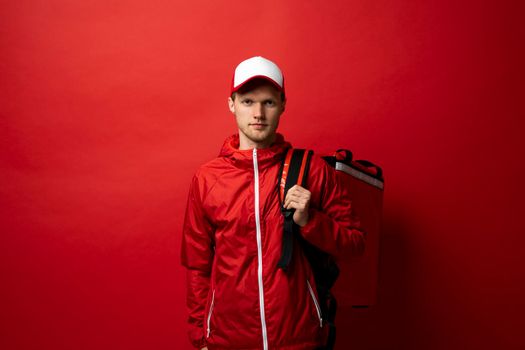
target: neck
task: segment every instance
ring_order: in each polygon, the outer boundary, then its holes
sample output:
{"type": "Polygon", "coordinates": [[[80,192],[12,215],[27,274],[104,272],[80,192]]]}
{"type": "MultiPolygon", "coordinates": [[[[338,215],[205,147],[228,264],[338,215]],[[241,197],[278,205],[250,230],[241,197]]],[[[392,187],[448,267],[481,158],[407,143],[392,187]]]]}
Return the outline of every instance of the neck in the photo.
{"type": "Polygon", "coordinates": [[[267,148],[271,146],[274,142],[276,137],[276,133],[267,139],[263,141],[259,142],[254,141],[248,138],[241,132],[239,132],[239,150],[247,150],[255,148],[260,149],[267,148]]]}

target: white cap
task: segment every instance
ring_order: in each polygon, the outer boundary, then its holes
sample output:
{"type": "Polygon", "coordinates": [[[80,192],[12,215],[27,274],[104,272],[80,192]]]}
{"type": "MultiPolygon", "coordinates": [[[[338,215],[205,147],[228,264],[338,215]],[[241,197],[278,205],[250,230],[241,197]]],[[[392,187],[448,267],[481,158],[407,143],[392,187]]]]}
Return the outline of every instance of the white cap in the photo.
{"type": "Polygon", "coordinates": [[[275,85],[275,87],[284,92],[284,78],[280,69],[276,64],[269,60],[260,56],[256,56],[248,59],[240,63],[236,68],[233,76],[231,88],[231,93],[238,91],[245,83],[255,78],[263,78],[275,85]]]}

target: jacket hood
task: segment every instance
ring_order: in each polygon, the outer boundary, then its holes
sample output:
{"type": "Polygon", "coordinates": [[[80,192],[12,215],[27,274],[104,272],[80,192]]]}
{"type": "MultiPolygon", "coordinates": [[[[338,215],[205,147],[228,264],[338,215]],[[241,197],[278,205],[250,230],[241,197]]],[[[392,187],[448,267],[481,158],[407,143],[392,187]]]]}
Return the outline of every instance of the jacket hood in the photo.
{"type": "MultiPolygon", "coordinates": [[[[252,167],[253,157],[253,149],[245,150],[239,150],[239,134],[237,133],[228,137],[224,143],[219,154],[219,157],[229,158],[237,165],[246,164],[252,167]]],[[[285,140],[282,134],[277,133],[275,141],[270,147],[266,148],[257,149],[258,163],[261,165],[275,161],[280,160],[284,157],[286,150],[292,147],[290,143],[285,140]]]]}

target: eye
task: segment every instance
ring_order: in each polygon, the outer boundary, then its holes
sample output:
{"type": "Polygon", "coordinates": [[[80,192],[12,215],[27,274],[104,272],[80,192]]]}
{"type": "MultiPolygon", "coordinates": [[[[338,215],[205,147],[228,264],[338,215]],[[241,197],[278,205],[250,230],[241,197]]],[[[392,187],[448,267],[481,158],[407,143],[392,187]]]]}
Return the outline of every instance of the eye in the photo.
{"type": "Polygon", "coordinates": [[[273,100],[267,100],[265,101],[264,102],[265,106],[272,107],[276,105],[275,101],[273,100]]]}
{"type": "Polygon", "coordinates": [[[244,105],[250,106],[253,102],[251,99],[244,99],[240,101],[242,102],[241,103],[244,105]]]}

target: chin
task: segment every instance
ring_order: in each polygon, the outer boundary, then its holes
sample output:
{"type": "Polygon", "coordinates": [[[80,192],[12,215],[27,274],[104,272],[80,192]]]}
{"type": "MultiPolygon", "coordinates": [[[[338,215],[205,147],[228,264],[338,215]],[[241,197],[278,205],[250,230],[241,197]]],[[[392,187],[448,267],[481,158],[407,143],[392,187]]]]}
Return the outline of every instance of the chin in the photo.
{"type": "Polygon", "coordinates": [[[271,136],[265,133],[264,135],[253,135],[252,140],[252,141],[259,142],[265,142],[270,140],[271,138],[271,136]]]}
{"type": "Polygon", "coordinates": [[[273,141],[274,134],[269,130],[263,130],[265,131],[259,133],[249,132],[243,132],[246,138],[255,143],[266,143],[272,140],[273,141]]]}

